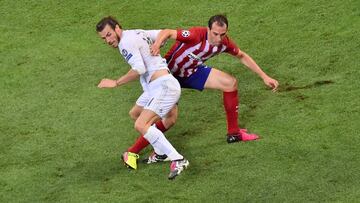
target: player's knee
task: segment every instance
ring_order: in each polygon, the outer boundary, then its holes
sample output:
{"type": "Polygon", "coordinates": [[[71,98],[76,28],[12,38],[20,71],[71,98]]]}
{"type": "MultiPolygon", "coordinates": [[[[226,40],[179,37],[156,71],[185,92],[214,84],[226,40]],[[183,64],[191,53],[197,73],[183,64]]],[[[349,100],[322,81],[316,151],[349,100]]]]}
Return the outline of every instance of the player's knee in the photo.
{"type": "Polygon", "coordinates": [[[164,118],[164,122],[163,122],[166,129],[168,129],[172,127],[174,125],[175,125],[177,119],[177,115],[172,115],[172,116],[165,119],[164,118]]]}
{"type": "Polygon", "coordinates": [[[163,118],[163,123],[166,129],[169,129],[170,128],[176,123],[178,114],[177,107],[174,108],[168,113],[166,118],[164,120],[163,118]]]}
{"type": "Polygon", "coordinates": [[[174,126],[177,120],[177,116],[173,116],[175,117],[172,117],[169,121],[168,127],[166,128],[169,128],[173,126],[173,124],[174,126]]]}
{"type": "Polygon", "coordinates": [[[235,77],[229,77],[228,81],[227,81],[225,86],[224,91],[233,91],[237,90],[237,81],[235,77]]]}
{"type": "Polygon", "coordinates": [[[138,119],[135,121],[134,127],[136,131],[137,130],[139,133],[144,134],[145,134],[145,123],[138,119]]]}
{"type": "Polygon", "coordinates": [[[139,115],[137,111],[133,109],[132,108],[129,112],[129,115],[131,119],[136,120],[137,119],[139,115]]]}

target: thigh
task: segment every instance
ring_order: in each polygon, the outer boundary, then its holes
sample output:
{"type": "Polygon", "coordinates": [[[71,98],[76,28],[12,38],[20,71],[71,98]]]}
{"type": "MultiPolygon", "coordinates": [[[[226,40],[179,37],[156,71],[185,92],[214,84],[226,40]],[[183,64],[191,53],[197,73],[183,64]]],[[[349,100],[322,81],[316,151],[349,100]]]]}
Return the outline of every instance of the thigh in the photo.
{"type": "Polygon", "coordinates": [[[150,85],[151,90],[150,95],[151,97],[149,101],[145,106],[144,109],[150,110],[154,112],[162,118],[164,118],[168,112],[170,112],[173,107],[175,106],[179,99],[180,98],[181,90],[180,86],[177,80],[171,75],[169,75],[168,78],[157,81],[152,81],[156,83],[154,83],[150,85]]]}
{"type": "Polygon", "coordinates": [[[174,125],[177,119],[178,115],[178,105],[176,105],[166,114],[165,118],[162,119],[162,122],[165,128],[168,129],[174,125]]]}
{"type": "Polygon", "coordinates": [[[174,105],[174,107],[165,115],[164,119],[171,118],[175,117],[176,118],[178,114],[178,104],[174,105]]]}
{"type": "Polygon", "coordinates": [[[237,89],[237,83],[235,78],[229,74],[214,68],[213,67],[209,75],[205,84],[205,88],[208,89],[214,89],[221,90],[226,92],[231,91],[233,91],[237,89]]]}

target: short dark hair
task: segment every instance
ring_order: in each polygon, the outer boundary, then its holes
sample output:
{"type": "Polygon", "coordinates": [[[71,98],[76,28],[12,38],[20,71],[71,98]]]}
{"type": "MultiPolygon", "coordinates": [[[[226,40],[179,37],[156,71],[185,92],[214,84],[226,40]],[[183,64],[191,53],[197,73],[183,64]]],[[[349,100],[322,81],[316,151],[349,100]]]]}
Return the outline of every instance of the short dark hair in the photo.
{"type": "Polygon", "coordinates": [[[108,16],[106,17],[105,17],[98,22],[96,26],[96,30],[97,32],[101,32],[105,27],[107,25],[109,25],[112,29],[116,29],[115,28],[117,24],[120,28],[122,28],[118,21],[113,17],[112,16],[108,16]]]}
{"type": "Polygon", "coordinates": [[[220,26],[224,26],[225,24],[228,29],[228,21],[226,16],[221,14],[217,14],[219,15],[215,15],[210,18],[208,22],[208,26],[210,30],[211,29],[214,22],[215,24],[215,22],[220,26]]]}

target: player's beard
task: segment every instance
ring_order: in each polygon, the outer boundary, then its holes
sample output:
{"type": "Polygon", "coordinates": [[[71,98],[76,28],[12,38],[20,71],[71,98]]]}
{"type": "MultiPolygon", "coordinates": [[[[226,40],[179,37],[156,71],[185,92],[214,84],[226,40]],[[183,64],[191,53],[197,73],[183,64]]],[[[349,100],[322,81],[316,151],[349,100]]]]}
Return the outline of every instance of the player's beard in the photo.
{"type": "Polygon", "coordinates": [[[116,33],[117,43],[118,44],[119,44],[121,39],[119,35],[116,33]]]}
{"type": "Polygon", "coordinates": [[[117,41],[116,40],[116,44],[115,42],[110,45],[114,47],[114,48],[118,48],[118,44],[120,43],[120,36],[116,33],[115,33],[117,41]],[[115,43],[115,44],[114,45],[114,43],[115,43]]]}
{"type": "Polygon", "coordinates": [[[120,36],[119,38],[118,34],[116,34],[118,44],[120,41],[120,36]]]}

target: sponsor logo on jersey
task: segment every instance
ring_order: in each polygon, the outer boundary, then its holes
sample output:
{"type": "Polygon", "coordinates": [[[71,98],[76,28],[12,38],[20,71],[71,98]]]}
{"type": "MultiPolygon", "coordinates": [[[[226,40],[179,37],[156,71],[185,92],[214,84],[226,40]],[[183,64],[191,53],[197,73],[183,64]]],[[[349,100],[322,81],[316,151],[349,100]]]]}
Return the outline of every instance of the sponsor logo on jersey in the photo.
{"type": "Polygon", "coordinates": [[[121,51],[123,56],[127,62],[128,61],[130,60],[130,59],[133,55],[131,53],[127,53],[129,52],[125,49],[121,49],[123,50],[121,51]]]}
{"type": "Polygon", "coordinates": [[[189,53],[187,56],[191,59],[199,61],[201,61],[201,58],[193,53],[189,53]]]}
{"type": "Polygon", "coordinates": [[[185,38],[190,36],[190,31],[186,30],[183,30],[181,34],[184,38],[185,36],[185,38]]]}

